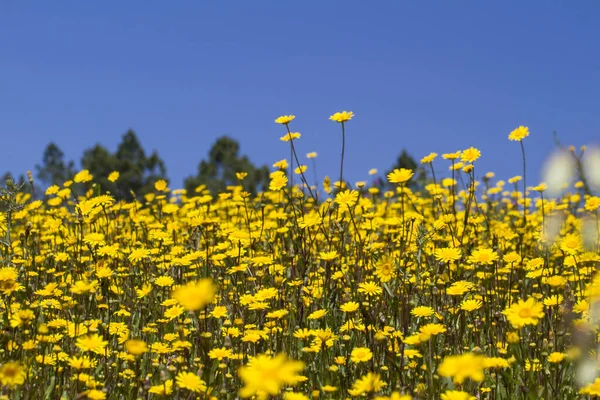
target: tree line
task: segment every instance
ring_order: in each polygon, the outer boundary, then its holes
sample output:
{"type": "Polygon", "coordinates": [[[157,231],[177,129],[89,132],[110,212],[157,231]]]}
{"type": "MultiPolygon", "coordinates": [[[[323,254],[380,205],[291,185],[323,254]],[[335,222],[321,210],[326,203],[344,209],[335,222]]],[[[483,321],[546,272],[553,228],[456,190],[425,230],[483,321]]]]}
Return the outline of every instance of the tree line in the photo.
{"type": "MultiPolygon", "coordinates": [[[[94,177],[102,192],[110,191],[118,197],[129,200],[135,196],[144,195],[154,190],[154,182],[159,179],[168,181],[166,164],[156,150],[148,154],[144,149],[136,133],[131,129],[123,134],[115,152],[112,152],[101,144],[97,144],[83,152],[80,162],[81,168],[77,168],[73,160],[67,160],[64,153],[56,143],[50,141],[43,153],[41,163],[36,164],[33,172],[35,185],[30,184],[31,179],[24,174],[15,177],[9,172],[5,173],[3,181],[10,178],[26,190],[40,191],[35,186],[59,185],[72,178],[81,169],[87,169],[94,177]],[[119,172],[119,179],[112,183],[108,177],[114,171],[119,172]]],[[[254,194],[268,187],[270,168],[266,165],[255,165],[246,155],[242,155],[237,141],[227,136],[222,136],[217,139],[208,151],[207,158],[200,161],[195,174],[187,177],[183,184],[189,195],[194,195],[197,187],[203,185],[213,193],[224,192],[228,186],[235,185],[239,182],[236,176],[236,172],[245,172],[244,185],[245,189],[254,194]]],[[[413,184],[417,185],[426,178],[426,171],[403,149],[392,168],[409,168],[418,172],[413,184]]],[[[380,179],[378,185],[385,186],[386,179],[380,179]]]]}

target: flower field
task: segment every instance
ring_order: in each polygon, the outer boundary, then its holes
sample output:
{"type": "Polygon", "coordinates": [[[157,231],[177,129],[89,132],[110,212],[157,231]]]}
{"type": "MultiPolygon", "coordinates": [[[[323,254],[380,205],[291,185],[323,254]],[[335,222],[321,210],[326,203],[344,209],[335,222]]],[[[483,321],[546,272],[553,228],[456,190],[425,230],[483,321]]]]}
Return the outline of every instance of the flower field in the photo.
{"type": "MultiPolygon", "coordinates": [[[[294,146],[302,135],[293,131],[294,116],[277,117],[291,157],[275,163],[269,186],[254,196],[244,190],[244,171],[238,173],[239,184],[222,193],[210,193],[201,186],[193,193],[169,188],[166,181],[156,181],[154,193],[126,201],[110,193],[100,193],[90,173],[84,169],[63,185],[52,186],[33,196],[8,183],[2,194],[0,288],[0,396],[7,399],[327,399],[363,398],[368,399],[570,399],[600,396],[597,355],[600,308],[599,198],[583,175],[558,195],[548,195],[549,183],[528,187],[521,176],[504,181],[476,170],[481,151],[474,148],[422,158],[421,165],[432,170],[432,179],[419,189],[411,185],[415,171],[399,168],[388,175],[388,187],[343,183],[343,147],[339,176],[310,187],[294,146]],[[436,181],[433,164],[449,172],[436,181]]],[[[509,133],[517,155],[523,154],[528,128],[520,127],[509,133]]],[[[342,111],[330,118],[340,126],[343,140],[354,113],[342,111]]],[[[581,156],[573,149],[564,151],[579,163],[581,156]]],[[[109,179],[117,182],[120,174],[115,171],[109,179]]]]}

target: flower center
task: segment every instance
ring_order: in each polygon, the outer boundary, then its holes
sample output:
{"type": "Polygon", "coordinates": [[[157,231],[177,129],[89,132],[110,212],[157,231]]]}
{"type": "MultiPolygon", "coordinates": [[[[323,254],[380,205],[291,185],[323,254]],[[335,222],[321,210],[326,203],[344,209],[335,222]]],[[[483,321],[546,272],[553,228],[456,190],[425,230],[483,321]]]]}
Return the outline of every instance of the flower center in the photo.
{"type": "Polygon", "coordinates": [[[527,318],[531,317],[532,314],[530,309],[526,308],[524,308],[519,311],[519,316],[522,318],[527,318]]]}

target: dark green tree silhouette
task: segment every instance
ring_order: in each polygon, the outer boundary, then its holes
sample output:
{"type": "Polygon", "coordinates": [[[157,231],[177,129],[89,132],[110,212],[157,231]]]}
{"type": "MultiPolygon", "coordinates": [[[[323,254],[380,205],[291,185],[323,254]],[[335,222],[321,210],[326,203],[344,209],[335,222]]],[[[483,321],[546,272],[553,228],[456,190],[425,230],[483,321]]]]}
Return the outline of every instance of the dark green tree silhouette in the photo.
{"type": "Polygon", "coordinates": [[[109,190],[119,197],[127,199],[131,199],[131,191],[137,196],[146,194],[154,190],[154,182],[159,179],[167,180],[165,164],[156,151],[147,156],[137,136],[133,130],[128,130],[123,136],[115,154],[99,144],[85,151],[81,161],[83,168],[88,169],[94,176],[94,181],[100,185],[101,191],[109,190]],[[107,180],[108,175],[113,171],[118,171],[120,175],[118,182],[113,183],[107,180]]]}
{"type": "Polygon", "coordinates": [[[108,181],[107,176],[113,171],[119,171],[119,165],[115,156],[110,151],[100,144],[96,144],[95,146],[84,151],[81,161],[82,167],[89,170],[92,175],[94,175],[94,182],[99,184],[102,191],[108,190],[114,193],[117,184],[108,181]]]}
{"type": "Polygon", "coordinates": [[[236,175],[237,172],[245,172],[249,175],[242,181],[245,190],[254,194],[268,186],[269,178],[269,170],[267,166],[256,167],[245,155],[240,156],[240,147],[238,142],[231,138],[226,136],[221,136],[212,146],[208,155],[208,160],[203,160],[199,163],[197,175],[186,178],[184,184],[189,196],[195,195],[195,190],[199,185],[204,184],[214,194],[225,191],[227,186],[239,184],[236,175]]]}
{"type": "Polygon", "coordinates": [[[42,164],[37,164],[35,165],[37,179],[44,184],[49,185],[59,185],[69,179],[71,179],[74,173],[74,165],[73,161],[66,162],[64,158],[64,154],[60,148],[53,142],[50,142],[45,148],[42,159],[42,164]]]}

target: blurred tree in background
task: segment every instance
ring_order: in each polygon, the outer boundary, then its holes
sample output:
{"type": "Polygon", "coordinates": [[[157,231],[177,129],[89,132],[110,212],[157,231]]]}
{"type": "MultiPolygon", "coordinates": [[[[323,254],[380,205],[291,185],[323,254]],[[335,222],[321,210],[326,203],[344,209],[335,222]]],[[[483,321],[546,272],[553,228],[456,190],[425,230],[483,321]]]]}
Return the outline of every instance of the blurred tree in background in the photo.
{"type": "MultiPolygon", "coordinates": [[[[97,144],[85,150],[81,159],[81,168],[89,170],[101,192],[109,191],[119,198],[131,200],[132,196],[141,196],[154,191],[154,182],[160,179],[167,180],[165,163],[160,157],[157,151],[147,154],[134,131],[130,129],[122,137],[115,153],[113,153],[101,144],[97,144]],[[108,176],[115,171],[120,173],[117,182],[108,181],[108,176]]],[[[227,136],[222,136],[214,142],[208,153],[208,158],[200,161],[196,175],[188,176],[183,183],[189,196],[197,195],[196,188],[203,184],[212,194],[224,192],[228,187],[240,183],[235,173],[244,172],[248,175],[240,182],[245,190],[254,195],[269,186],[269,168],[265,165],[255,166],[246,155],[241,155],[239,142],[227,136]]],[[[55,142],[51,142],[45,147],[41,164],[36,165],[36,184],[40,183],[46,187],[52,185],[60,185],[64,182],[73,178],[77,170],[73,161],[66,161],[64,153],[55,142]]],[[[421,191],[429,181],[428,172],[403,148],[390,170],[382,177],[376,178],[375,185],[383,190],[393,190],[395,186],[388,183],[386,175],[397,168],[413,169],[414,175],[408,184],[410,190],[421,191]]],[[[31,185],[23,173],[17,179],[9,172],[3,176],[2,181],[10,177],[16,183],[23,186],[22,190],[30,192],[33,186],[37,195],[43,195],[43,189],[31,185]]]]}
{"type": "Polygon", "coordinates": [[[37,179],[42,183],[48,186],[53,185],[59,185],[67,180],[71,179],[76,171],[73,161],[66,162],[64,158],[64,153],[54,142],[50,142],[45,149],[42,158],[42,164],[38,164],[35,166],[37,179]]]}
{"type": "Polygon", "coordinates": [[[167,180],[165,163],[154,150],[148,157],[135,133],[131,128],[124,134],[116,152],[112,153],[102,145],[98,144],[91,148],[84,151],[81,161],[82,168],[87,169],[95,177],[95,181],[99,184],[102,192],[109,190],[114,193],[116,188],[116,195],[123,198],[131,199],[131,192],[138,196],[154,191],[154,182],[159,179],[167,180]],[[118,171],[120,175],[119,179],[113,183],[108,180],[108,175],[114,171],[118,171]]]}
{"type": "Polygon", "coordinates": [[[208,156],[208,160],[203,160],[199,163],[197,175],[186,178],[184,184],[189,196],[194,195],[196,188],[200,185],[205,185],[214,194],[225,191],[227,186],[231,185],[235,185],[239,182],[236,176],[236,172],[244,172],[248,174],[242,182],[244,189],[253,194],[267,187],[269,180],[269,170],[267,166],[256,167],[246,156],[241,156],[239,143],[230,137],[222,136],[214,143],[209,152],[208,156]]]}

